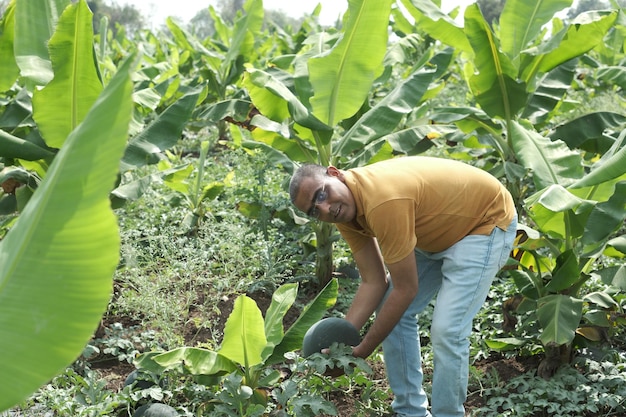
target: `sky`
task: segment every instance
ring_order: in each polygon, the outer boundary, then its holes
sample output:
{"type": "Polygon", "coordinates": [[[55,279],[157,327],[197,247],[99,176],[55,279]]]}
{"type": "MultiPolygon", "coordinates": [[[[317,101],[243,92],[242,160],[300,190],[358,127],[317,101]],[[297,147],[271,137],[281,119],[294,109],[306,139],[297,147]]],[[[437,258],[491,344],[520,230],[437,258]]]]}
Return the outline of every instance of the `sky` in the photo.
{"type": "MultiPolygon", "coordinates": [[[[160,26],[168,16],[178,17],[184,22],[188,21],[200,10],[216,4],[216,0],[111,0],[118,4],[132,4],[141,11],[144,16],[149,17],[154,27],[160,26]]],[[[347,10],[348,4],[347,0],[263,0],[265,9],[281,10],[287,15],[298,18],[313,11],[317,4],[321,4],[320,23],[325,24],[332,24],[347,10]]],[[[442,9],[447,12],[457,6],[465,7],[469,4],[473,4],[477,0],[442,0],[442,9]]]]}

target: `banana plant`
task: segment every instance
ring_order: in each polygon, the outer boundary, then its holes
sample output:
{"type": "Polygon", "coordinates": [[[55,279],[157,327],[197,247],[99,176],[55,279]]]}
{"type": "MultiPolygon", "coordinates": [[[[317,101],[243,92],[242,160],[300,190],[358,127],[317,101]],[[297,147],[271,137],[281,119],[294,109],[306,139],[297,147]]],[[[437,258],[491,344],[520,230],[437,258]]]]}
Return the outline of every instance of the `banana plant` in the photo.
{"type": "MultiPolygon", "coordinates": [[[[303,43],[304,47],[286,67],[272,65],[265,69],[247,67],[243,83],[250,97],[215,104],[204,113],[214,119],[222,117],[225,111],[234,112],[229,115],[240,128],[240,140],[246,147],[259,150],[290,173],[299,163],[310,162],[347,168],[391,157],[397,153],[418,153],[428,148],[431,143],[429,135],[441,128],[424,125],[403,127],[402,123],[407,115],[414,111],[425,95],[434,80],[442,76],[451,60],[452,50],[447,50],[437,54],[431,49],[415,63],[399,62],[397,50],[388,51],[388,27],[392,1],[357,0],[349,2],[341,30],[314,33],[303,43]],[[387,92],[384,85],[398,68],[404,68],[403,79],[387,92]]],[[[332,275],[332,246],[337,237],[331,224],[309,222],[315,233],[313,243],[316,248],[316,276],[320,286],[326,285],[332,275]]],[[[297,222],[307,221],[294,215],[297,222]]]]}
{"type": "MultiPolygon", "coordinates": [[[[205,107],[240,94],[240,82],[244,69],[244,62],[257,62],[267,50],[268,46],[261,47],[260,40],[270,38],[261,35],[264,13],[262,0],[247,0],[243,6],[243,13],[238,13],[232,25],[220,17],[213,6],[209,6],[209,13],[215,25],[215,34],[205,39],[200,39],[179,26],[171,19],[167,19],[167,26],[171,34],[171,42],[175,47],[170,54],[175,60],[172,70],[179,71],[189,78],[195,78],[200,83],[206,84],[207,92],[199,104],[197,114],[201,114],[205,107]]],[[[196,116],[186,127],[191,130],[201,129],[216,124],[218,129],[217,137],[221,140],[227,140],[227,122],[223,120],[209,120],[196,116]]]]}
{"type": "Polygon", "coordinates": [[[86,17],[91,14],[84,2],[68,10],[69,1],[52,0],[49,7],[41,7],[33,2],[14,0],[9,5],[1,21],[3,30],[0,34],[0,41],[3,45],[3,64],[0,73],[2,91],[6,92],[5,97],[15,97],[9,100],[0,117],[0,163],[2,167],[2,177],[3,191],[0,195],[2,214],[11,214],[24,207],[57,152],[71,131],[81,122],[102,89],[102,84],[98,82],[96,70],[92,59],[93,33],[86,17]],[[90,58],[75,60],[72,56],[86,56],[90,58]],[[7,186],[6,181],[10,181],[15,187],[7,186]],[[18,75],[22,81],[18,83],[18,75]]]}
{"type": "Polygon", "coordinates": [[[578,59],[597,46],[602,44],[603,38],[617,22],[619,11],[595,11],[584,14],[568,24],[554,15],[572,4],[572,0],[545,0],[530,2],[522,0],[507,0],[497,27],[493,28],[486,22],[477,3],[465,9],[463,28],[430,1],[420,0],[402,0],[402,3],[415,20],[415,26],[426,32],[432,37],[456,49],[462,62],[461,72],[469,89],[475,107],[451,107],[434,109],[429,116],[437,123],[453,123],[466,134],[465,146],[485,152],[490,152],[492,161],[487,168],[504,177],[519,207],[523,207],[525,171],[517,159],[512,129],[514,121],[529,121],[535,130],[545,129],[556,112],[567,108],[566,94],[575,77],[578,59]]]}
{"type": "Polygon", "coordinates": [[[223,191],[226,186],[230,185],[234,176],[234,171],[230,172],[223,181],[215,181],[205,184],[205,179],[204,170],[206,159],[209,149],[209,141],[203,141],[200,146],[201,147],[200,154],[196,166],[190,164],[186,164],[182,166],[172,167],[168,160],[159,162],[160,173],[159,174],[163,179],[164,184],[181,196],[183,200],[182,204],[189,209],[182,221],[181,225],[185,233],[196,233],[208,210],[206,206],[208,202],[218,197],[223,191]],[[195,178],[190,177],[195,173],[195,178]]]}
{"type": "MultiPolygon", "coordinates": [[[[61,20],[59,13],[69,5],[69,1],[49,0],[49,7],[40,7],[37,3],[14,0],[0,22],[4,29],[0,36],[0,43],[7,45],[2,51],[11,51],[0,71],[8,103],[0,115],[0,184],[5,184],[0,192],[0,214],[7,216],[0,227],[6,231],[25,206],[69,133],[81,122],[108,80],[102,77],[101,69],[106,68],[107,73],[115,73],[116,67],[110,55],[127,56],[129,44],[111,40],[107,32],[100,33],[97,56],[104,61],[94,63],[94,34],[85,16],[92,14],[86,4],[79,2],[74,16],[61,20]],[[31,30],[31,26],[54,28],[58,20],[65,23],[54,32],[47,30],[31,30]],[[50,51],[39,49],[40,44],[49,46],[50,51]],[[16,78],[15,67],[21,73],[21,79],[16,78]],[[121,46],[127,48],[122,55],[121,46]],[[85,59],[73,59],[76,55],[85,59]]],[[[162,152],[176,144],[197,103],[202,101],[207,93],[201,86],[184,85],[178,72],[170,76],[155,75],[155,69],[150,63],[153,57],[142,55],[137,64],[134,98],[136,119],[132,126],[132,136],[120,165],[121,172],[127,174],[147,164],[154,164],[163,158],[162,152]],[[145,127],[142,120],[151,120],[145,127]]],[[[115,205],[120,206],[126,199],[137,198],[153,179],[149,177],[122,184],[125,189],[116,189],[112,196],[115,205]]]]}
{"type": "MultiPolygon", "coordinates": [[[[285,332],[283,324],[284,316],[296,300],[298,289],[298,283],[283,284],[273,293],[271,303],[264,317],[254,300],[245,295],[239,296],[235,301],[233,309],[226,322],[223,340],[219,349],[214,351],[198,347],[183,347],[164,352],[151,352],[141,355],[136,362],[138,369],[159,374],[173,370],[185,375],[191,375],[206,383],[218,384],[222,376],[235,372],[241,376],[241,389],[260,394],[261,388],[274,386],[280,378],[280,372],[271,366],[284,362],[286,353],[300,349],[304,335],[310,326],[322,318],[325,312],[335,304],[338,290],[338,281],[334,278],[304,309],[296,321],[285,332]]],[[[251,407],[259,404],[266,406],[267,397],[263,395],[250,395],[251,407]]]]}
{"type": "Polygon", "coordinates": [[[0,347],[3,353],[0,363],[1,374],[15,376],[14,383],[0,386],[0,410],[8,409],[32,393],[75,360],[91,337],[107,307],[112,289],[113,275],[118,264],[119,238],[116,220],[110,208],[108,195],[112,188],[127,135],[132,105],[129,61],[102,93],[80,126],[71,133],[19,219],[0,243],[0,347]]]}
{"type": "MultiPolygon", "coordinates": [[[[538,338],[547,353],[538,370],[541,376],[550,377],[561,364],[571,361],[575,335],[597,342],[606,342],[613,327],[626,324],[626,314],[610,292],[589,292],[585,285],[593,277],[621,292],[626,292],[626,267],[622,264],[626,253],[626,235],[621,235],[626,214],[626,129],[606,153],[586,171],[580,154],[569,149],[564,142],[551,140],[536,133],[528,133],[532,128],[513,122],[512,129],[516,153],[523,164],[531,169],[535,185],[540,191],[526,198],[525,207],[534,227],[523,226],[524,236],[520,243],[519,269],[510,271],[520,294],[504,303],[507,312],[530,313],[526,324],[539,323],[540,330],[538,338]]],[[[488,345],[499,350],[534,342],[532,333],[528,339],[512,338],[488,341],[488,345]]],[[[504,330],[514,331],[514,324],[504,330]]]]}

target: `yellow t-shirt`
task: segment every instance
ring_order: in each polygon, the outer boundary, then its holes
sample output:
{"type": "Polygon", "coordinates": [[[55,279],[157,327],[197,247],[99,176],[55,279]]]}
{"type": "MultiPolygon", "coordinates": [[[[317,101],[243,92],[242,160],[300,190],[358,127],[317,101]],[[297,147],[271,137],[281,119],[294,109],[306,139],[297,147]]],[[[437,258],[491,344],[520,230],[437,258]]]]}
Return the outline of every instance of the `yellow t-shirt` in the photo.
{"type": "Polygon", "coordinates": [[[431,157],[416,156],[397,158],[345,171],[346,184],[354,196],[356,203],[356,217],[353,222],[335,224],[354,253],[362,248],[368,238],[376,236],[385,262],[391,264],[400,261],[416,248],[431,252],[437,252],[447,249],[467,235],[478,234],[489,235],[495,227],[506,230],[515,215],[515,207],[510,193],[496,178],[481,169],[456,161],[431,157]]]}

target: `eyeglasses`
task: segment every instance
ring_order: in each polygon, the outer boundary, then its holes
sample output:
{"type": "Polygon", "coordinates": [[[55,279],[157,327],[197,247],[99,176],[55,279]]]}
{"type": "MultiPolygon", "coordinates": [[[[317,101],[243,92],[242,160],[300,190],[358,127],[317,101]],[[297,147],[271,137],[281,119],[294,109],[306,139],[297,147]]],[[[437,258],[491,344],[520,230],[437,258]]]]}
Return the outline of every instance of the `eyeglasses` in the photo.
{"type": "Polygon", "coordinates": [[[324,183],[321,190],[316,193],[313,200],[313,205],[309,211],[307,212],[308,216],[318,219],[320,214],[320,212],[317,206],[322,203],[328,198],[328,194],[325,190],[325,184],[327,183],[324,183]]]}

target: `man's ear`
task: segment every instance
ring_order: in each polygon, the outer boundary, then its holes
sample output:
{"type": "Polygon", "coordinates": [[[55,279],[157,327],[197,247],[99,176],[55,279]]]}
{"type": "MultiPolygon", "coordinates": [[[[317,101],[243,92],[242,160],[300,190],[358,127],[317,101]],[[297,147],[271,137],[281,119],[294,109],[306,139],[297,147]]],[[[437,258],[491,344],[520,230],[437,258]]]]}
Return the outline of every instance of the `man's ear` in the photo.
{"type": "Polygon", "coordinates": [[[329,166],[326,171],[329,176],[336,177],[341,180],[343,180],[343,175],[342,171],[337,168],[333,166],[329,166]]]}

